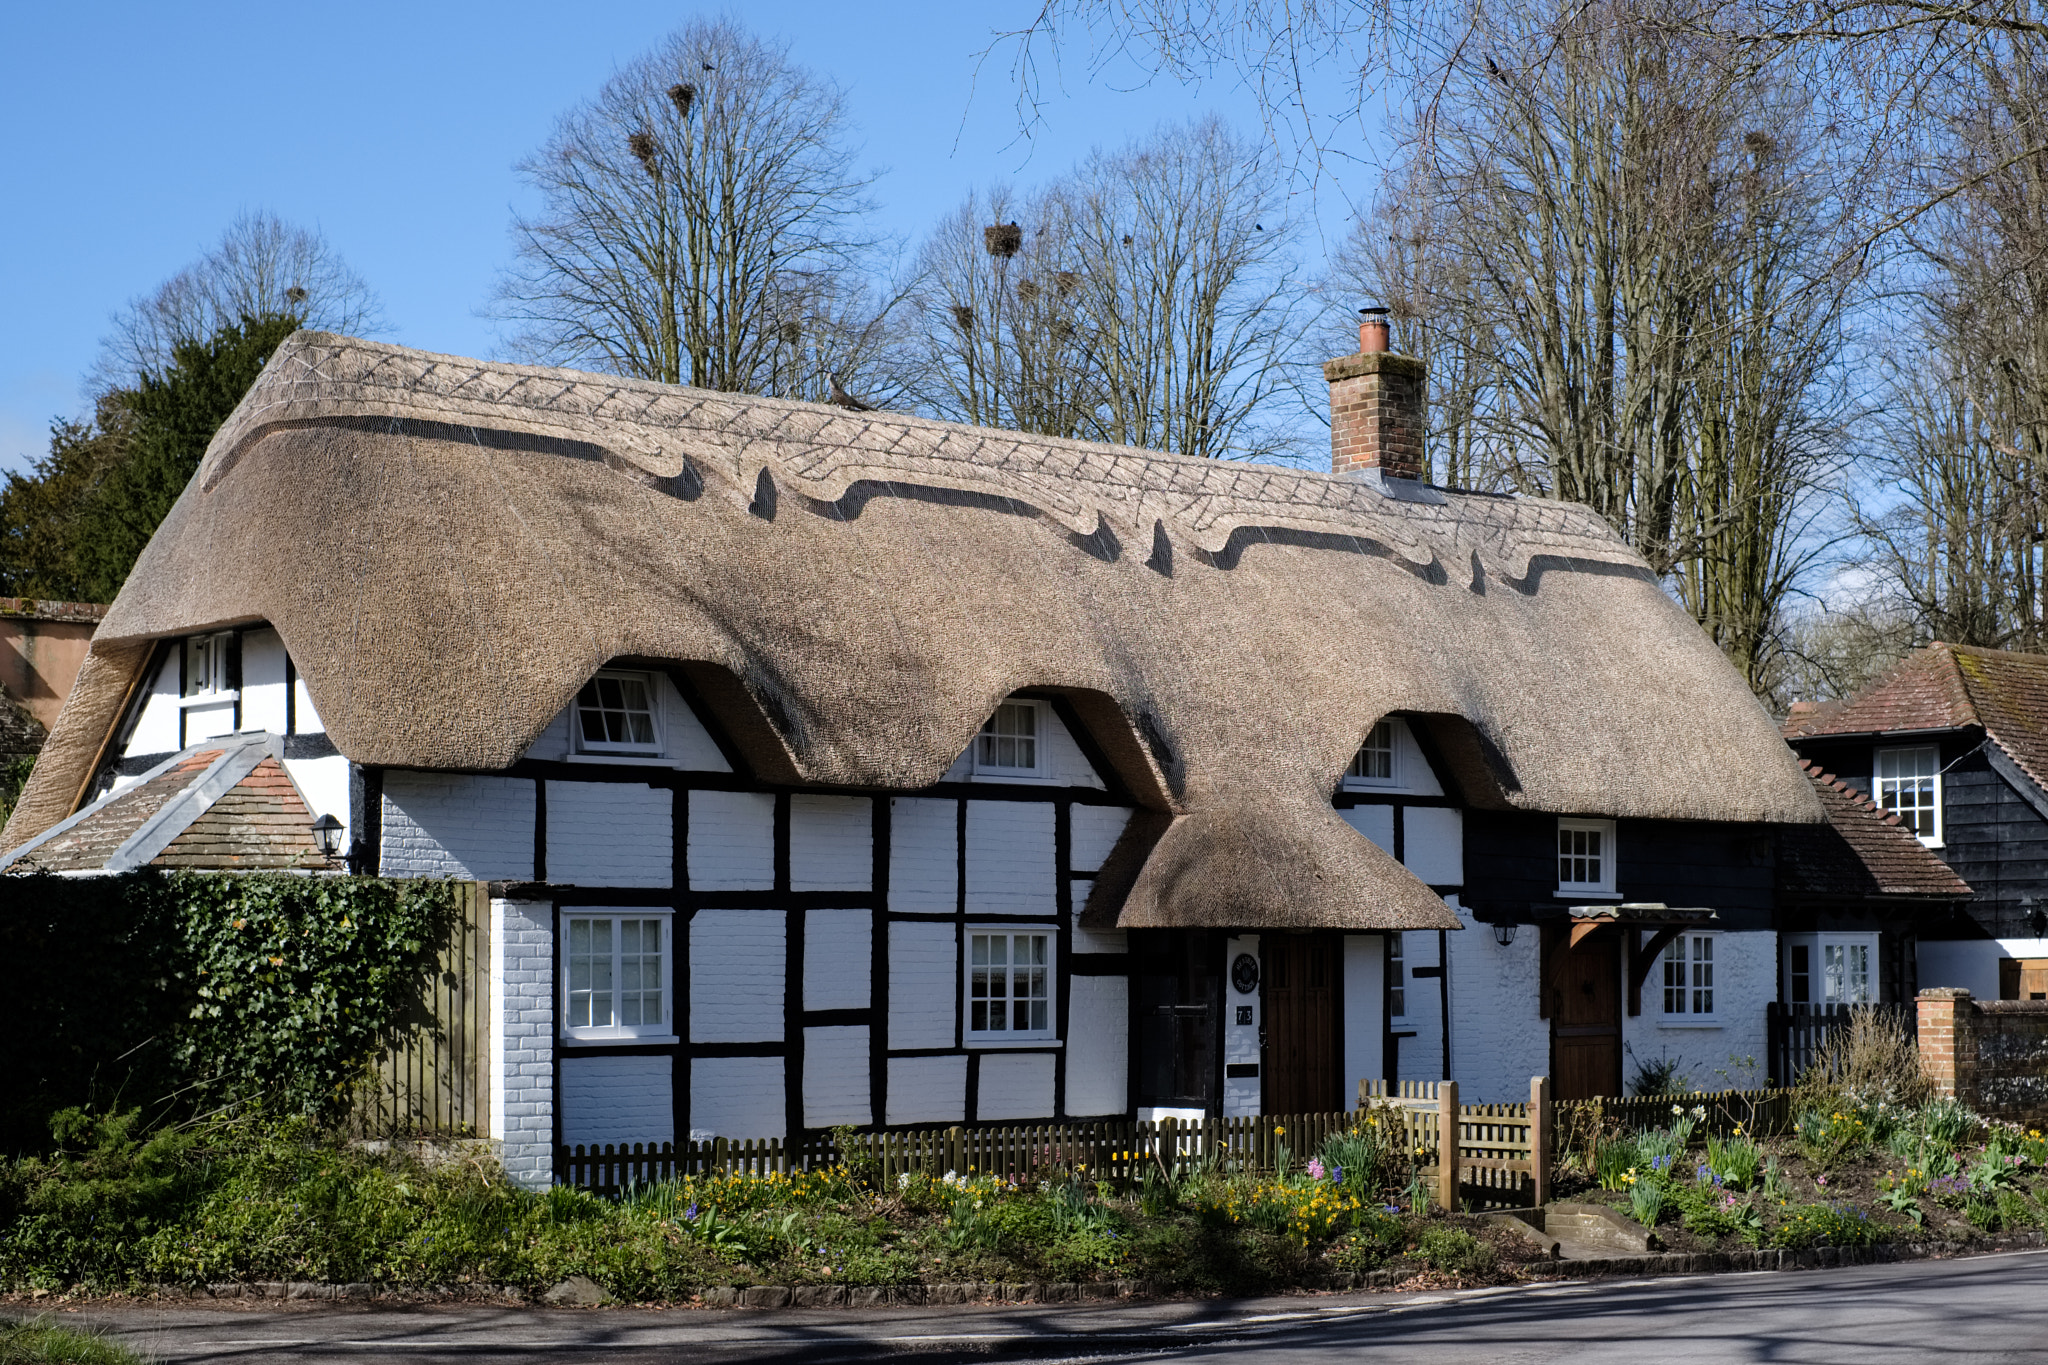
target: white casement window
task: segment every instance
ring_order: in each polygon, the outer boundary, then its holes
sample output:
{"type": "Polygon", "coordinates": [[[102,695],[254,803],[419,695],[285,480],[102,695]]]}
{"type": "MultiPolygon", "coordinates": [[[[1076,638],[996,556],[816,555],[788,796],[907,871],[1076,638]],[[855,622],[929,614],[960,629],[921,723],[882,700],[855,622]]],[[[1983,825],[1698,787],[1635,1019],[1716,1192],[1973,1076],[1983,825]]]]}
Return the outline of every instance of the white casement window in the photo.
{"type": "Polygon", "coordinates": [[[1054,933],[1042,928],[977,927],[969,929],[965,984],[966,1036],[970,1044],[1049,1040],[1057,1037],[1054,1015],[1054,933]]]}
{"type": "Polygon", "coordinates": [[[1614,895],[1616,886],[1615,826],[1612,820],[1559,819],[1558,824],[1558,894],[1614,895]]]}
{"type": "Polygon", "coordinates": [[[1406,977],[1404,954],[1404,935],[1400,932],[1390,932],[1387,937],[1388,943],[1387,969],[1388,973],[1388,1010],[1391,1018],[1399,1019],[1405,1016],[1405,999],[1406,977]]]}
{"type": "Polygon", "coordinates": [[[1877,1003],[1880,994],[1877,973],[1877,934],[1789,934],[1784,941],[1784,1001],[1793,1013],[1827,1013],[1854,1005],[1877,1003]]]}
{"type": "Polygon", "coordinates": [[[657,756],[661,753],[660,729],[657,721],[653,678],[646,673],[605,671],[597,674],[578,693],[574,707],[577,747],[581,752],[657,756]]]}
{"type": "Polygon", "coordinates": [[[975,775],[1019,779],[1044,778],[1048,772],[1046,703],[1035,700],[1010,700],[1000,704],[974,740],[972,765],[975,775]]]}
{"type": "Polygon", "coordinates": [[[1716,935],[1709,933],[1681,933],[1667,947],[1662,959],[1662,1013],[1666,1018],[1686,1022],[1712,1022],[1716,1013],[1715,968],[1716,935]]]}
{"type": "Polygon", "coordinates": [[[188,699],[214,697],[230,692],[229,665],[232,632],[222,632],[208,635],[189,637],[184,643],[182,696],[188,699]]]}
{"type": "Polygon", "coordinates": [[[1876,750],[1874,783],[1876,802],[1879,806],[1898,815],[1902,823],[1911,828],[1923,844],[1932,847],[1942,844],[1940,809],[1940,766],[1938,749],[1932,745],[1876,750]]]}
{"type": "Polygon", "coordinates": [[[561,913],[562,1034],[565,1038],[586,1040],[664,1038],[673,1036],[671,913],[632,909],[565,908],[561,913]]]}
{"type": "Polygon", "coordinates": [[[1392,723],[1381,719],[1371,730],[1346,771],[1344,782],[1345,787],[1383,787],[1397,785],[1396,751],[1392,723]]]}

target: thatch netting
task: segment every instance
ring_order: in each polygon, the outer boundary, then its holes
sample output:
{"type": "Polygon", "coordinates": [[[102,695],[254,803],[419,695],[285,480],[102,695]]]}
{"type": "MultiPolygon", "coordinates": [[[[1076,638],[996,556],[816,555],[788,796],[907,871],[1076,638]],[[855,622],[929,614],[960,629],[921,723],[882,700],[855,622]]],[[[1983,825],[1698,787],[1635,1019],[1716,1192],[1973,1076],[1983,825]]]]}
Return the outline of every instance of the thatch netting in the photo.
{"type": "Polygon", "coordinates": [[[1420,716],[1473,804],[1565,813],[1729,821],[1818,821],[1814,795],[1757,701],[1637,556],[1582,507],[1469,495],[1397,500],[1365,482],[546,369],[495,365],[304,332],[286,342],[225,428],[106,617],[87,668],[4,841],[12,846],[70,812],[115,724],[144,640],[259,619],[278,627],[337,747],[361,764],[493,770],[513,762],[595,669],[616,658],[682,661],[765,778],[865,788],[916,789],[939,778],[1002,697],[1025,687],[1066,690],[1138,799],[1177,818],[1131,883],[1126,923],[1243,923],[1259,903],[1275,923],[1403,926],[1446,921],[1443,905],[1331,811],[1330,794],[1369,727],[1393,710],[1420,716]]]}

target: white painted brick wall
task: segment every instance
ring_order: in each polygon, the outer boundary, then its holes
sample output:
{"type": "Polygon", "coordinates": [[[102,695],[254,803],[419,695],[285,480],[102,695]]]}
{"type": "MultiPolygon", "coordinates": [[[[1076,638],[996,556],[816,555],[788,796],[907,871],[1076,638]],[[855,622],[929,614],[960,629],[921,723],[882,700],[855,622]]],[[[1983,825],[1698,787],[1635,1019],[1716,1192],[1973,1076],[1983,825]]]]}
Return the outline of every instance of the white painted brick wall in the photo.
{"type": "Polygon", "coordinates": [[[1260,993],[1256,988],[1249,994],[1240,994],[1230,979],[1230,970],[1239,954],[1248,954],[1257,962],[1260,952],[1259,935],[1241,935],[1226,939],[1224,946],[1223,1020],[1224,1076],[1222,1106],[1225,1117],[1249,1116],[1261,1113],[1262,1077],[1231,1077],[1226,1073],[1230,1064],[1256,1064],[1261,1062],[1260,1029],[1262,1022],[1260,993]],[[1250,1009],[1250,1019],[1240,1024],[1239,1009],[1250,1009]]]}
{"type": "Polygon", "coordinates": [[[690,922],[690,1037],[696,1042],[770,1042],[784,1039],[787,960],[784,913],[776,910],[704,910],[696,911],[690,922]]]}
{"type": "Polygon", "coordinates": [[[954,913],[958,904],[958,805],[955,801],[925,798],[893,798],[891,808],[889,907],[899,913],[954,913]]]}
{"type": "Polygon", "coordinates": [[[1066,1038],[1067,1065],[1066,1108],[1069,1116],[1094,1117],[1126,1114],[1128,1107],[1128,980],[1121,977],[1076,976],[1071,979],[1066,1038]]]}
{"type": "Polygon", "coordinates": [[[962,993],[955,928],[952,924],[896,921],[889,924],[890,1006],[888,1045],[893,1050],[951,1047],[955,1045],[958,1002],[962,993]]]}
{"type": "Polygon", "coordinates": [[[1394,852],[1393,807],[1386,805],[1360,805],[1341,810],[1339,815],[1356,830],[1389,854],[1394,852]]]}
{"type": "Polygon", "coordinates": [[[696,1058],[691,1061],[691,1126],[692,1134],[740,1140],[786,1136],[787,1119],[784,1058],[696,1058]]]}
{"type": "Polygon", "coordinates": [[[1069,883],[1074,925],[1072,942],[1074,952],[1095,953],[1122,953],[1128,951],[1128,936],[1125,930],[1092,930],[1079,927],[1080,918],[1085,910],[1094,885],[1093,880],[1073,879],[1069,883]]]}
{"type": "Polygon", "coordinates": [[[1047,721],[1048,758],[1053,783],[1058,786],[1083,787],[1103,790],[1107,787],[1104,779],[1087,759],[1072,734],[1049,705],[1043,713],[1047,721]]]}
{"type": "Polygon", "coordinates": [[[1435,931],[1411,931],[1404,934],[1408,979],[1406,989],[1406,1013],[1396,1025],[1396,1032],[1413,1032],[1415,1036],[1400,1038],[1398,1048],[1400,1079],[1413,1080],[1443,1079],[1443,1003],[1439,978],[1414,979],[1413,969],[1439,965],[1438,939],[1435,931]]]}
{"type": "MultiPolygon", "coordinates": [[[[707,731],[665,675],[656,672],[651,679],[659,712],[664,766],[691,771],[730,772],[730,768],[707,731]]],[[[605,756],[578,753],[574,745],[573,718],[574,701],[555,715],[523,756],[541,760],[607,763],[605,756]]]]}
{"type": "Polygon", "coordinates": [[[1343,1013],[1344,1043],[1341,1091],[1347,1109],[1356,1105],[1360,1080],[1384,1078],[1383,1058],[1385,1005],[1384,988],[1384,938],[1380,935],[1346,935],[1343,941],[1343,1013]]]}
{"type": "Polygon", "coordinates": [[[571,1054],[563,1058],[561,1069],[562,1138],[566,1145],[652,1144],[675,1141],[673,1059],[667,1056],[582,1057],[571,1054]]]}
{"type": "Polygon", "coordinates": [[[873,912],[863,909],[818,909],[804,912],[804,1007],[809,1010],[864,1009],[871,1005],[873,912]]]}
{"type": "Polygon", "coordinates": [[[803,1098],[806,1127],[823,1127],[842,1124],[866,1125],[872,1122],[871,1087],[869,1064],[869,1028],[862,1026],[809,1028],[804,1031],[803,1098]]]}
{"type": "Polygon", "coordinates": [[[1777,935],[1771,932],[1724,932],[1718,935],[1715,950],[1716,1027],[1684,1027],[1662,1015],[1661,963],[1653,965],[1643,984],[1641,1015],[1623,1017],[1623,1082],[1628,1086],[1640,1064],[1666,1056],[1678,1062],[1680,1072],[1693,1088],[1711,1091],[1762,1086],[1768,1073],[1766,1008],[1777,992],[1777,935]]]}
{"type": "Polygon", "coordinates": [[[1049,802],[969,801],[967,812],[966,837],[966,913],[1056,915],[1055,807],[1049,802]]]}
{"type": "Polygon", "coordinates": [[[294,718],[296,732],[300,734],[324,733],[324,723],[319,716],[305,677],[301,674],[295,681],[294,718]]]}
{"type": "MultiPolygon", "coordinates": [[[[1453,1068],[1463,1095],[1478,1103],[1526,1101],[1530,1077],[1549,1073],[1550,1022],[1539,1016],[1540,934],[1534,926],[1521,926],[1513,944],[1504,948],[1495,941],[1490,925],[1477,922],[1466,909],[1458,909],[1463,931],[1449,933],[1453,1068]]],[[[1412,1079],[1421,1073],[1408,1072],[1404,1056],[1404,1072],[1412,1079]]],[[[1409,934],[1410,943],[1426,936],[1409,934]]]]}
{"type": "Polygon", "coordinates": [[[571,756],[571,736],[569,707],[557,713],[540,735],[521,757],[544,761],[563,761],[571,756]]]}
{"type": "Polygon", "coordinates": [[[873,805],[870,799],[798,794],[791,797],[791,886],[794,891],[869,891],[872,886],[873,852],[873,805]]]}
{"type": "Polygon", "coordinates": [[[273,628],[245,631],[242,643],[241,728],[263,730],[282,735],[286,728],[286,653],[280,636],[273,628]]]}
{"type": "Polygon", "coordinates": [[[386,876],[445,876],[474,880],[530,880],[533,876],[535,785],[529,780],[395,770],[388,770],[384,776],[382,874],[386,876]]]}
{"type": "Polygon", "coordinates": [[[553,1181],[554,1083],[554,940],[551,905],[498,899],[491,902],[490,969],[490,1136],[502,1143],[502,1160],[508,1179],[524,1189],[545,1189],[553,1181]]]}
{"type": "Polygon", "coordinates": [[[888,1085],[885,1122],[892,1125],[915,1123],[958,1122],[964,1120],[967,1060],[964,1055],[936,1057],[890,1058],[887,1064],[888,1085]]]}
{"type": "Polygon", "coordinates": [[[691,886],[700,890],[772,890],[774,885],[774,798],[769,794],[705,791],[695,791],[689,797],[688,857],[691,886]]]}
{"type": "Polygon", "coordinates": [[[1049,1119],[1053,1116],[1055,1060],[1050,1054],[989,1052],[981,1056],[977,1110],[978,1121],[1049,1119]]]}
{"type": "Polygon", "coordinates": [[[182,747],[179,741],[179,715],[180,645],[174,645],[167,653],[151,682],[140,715],[124,752],[124,756],[172,753],[182,747]]]}
{"type": "Polygon", "coordinates": [[[1405,867],[1427,886],[1460,886],[1464,879],[1462,831],[1462,812],[1456,809],[1435,807],[1407,807],[1403,813],[1403,848],[1405,867]]]}
{"type": "Polygon", "coordinates": [[[547,782],[547,872],[550,883],[595,887],[669,887],[673,879],[673,792],[632,783],[547,782]]]}
{"type": "Polygon", "coordinates": [[[1121,836],[1132,814],[1130,808],[1077,805],[1070,807],[1070,871],[1092,873],[1098,872],[1121,836]]]}

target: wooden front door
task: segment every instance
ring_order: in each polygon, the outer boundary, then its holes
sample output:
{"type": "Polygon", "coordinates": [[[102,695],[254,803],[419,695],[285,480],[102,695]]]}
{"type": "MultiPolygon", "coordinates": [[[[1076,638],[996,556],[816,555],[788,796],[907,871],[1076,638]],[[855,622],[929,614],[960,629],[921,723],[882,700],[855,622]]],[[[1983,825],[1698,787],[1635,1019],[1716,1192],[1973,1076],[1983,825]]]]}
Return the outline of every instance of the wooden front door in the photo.
{"type": "Polygon", "coordinates": [[[1547,970],[1552,1038],[1552,1068],[1555,1099],[1584,1099],[1621,1094],[1622,1055],[1619,935],[1615,930],[1601,929],[1571,946],[1567,935],[1560,934],[1552,946],[1554,957],[1547,970]]]}
{"type": "Polygon", "coordinates": [[[1262,1109],[1267,1114],[1324,1113],[1344,1109],[1338,1035],[1339,939],[1332,934],[1269,932],[1262,935],[1262,998],[1265,1028],[1262,1109]]]}
{"type": "Polygon", "coordinates": [[[2048,959],[2007,959],[2000,959],[2001,979],[2001,998],[2014,1000],[2048,1000],[2048,959]]]}
{"type": "Polygon", "coordinates": [[[1136,1101],[1142,1107],[1217,1109],[1223,954],[1222,936],[1205,930],[1140,930],[1131,932],[1130,949],[1134,997],[1136,1101]]]}

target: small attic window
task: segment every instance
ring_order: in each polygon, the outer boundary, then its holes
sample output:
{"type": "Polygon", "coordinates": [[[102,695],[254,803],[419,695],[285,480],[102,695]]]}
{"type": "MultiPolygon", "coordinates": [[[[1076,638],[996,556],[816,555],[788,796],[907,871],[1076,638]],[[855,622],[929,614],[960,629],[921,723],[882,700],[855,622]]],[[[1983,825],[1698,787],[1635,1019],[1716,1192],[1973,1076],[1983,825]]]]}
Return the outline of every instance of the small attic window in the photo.
{"type": "Polygon", "coordinates": [[[186,699],[216,697],[231,691],[233,686],[230,679],[230,656],[233,632],[221,632],[207,635],[190,637],[184,643],[182,695],[186,699]]]}
{"type": "Polygon", "coordinates": [[[583,686],[576,699],[577,738],[579,750],[586,752],[655,755],[660,753],[659,730],[654,716],[652,679],[645,673],[601,672],[583,686]]]}
{"type": "Polygon", "coordinates": [[[1045,731],[1045,703],[1033,700],[1012,700],[1001,703],[977,736],[973,749],[973,768],[976,775],[1016,778],[1039,778],[1046,775],[1045,731]]]}
{"type": "Polygon", "coordinates": [[[1357,752],[1345,775],[1345,786],[1390,786],[1396,782],[1396,762],[1392,722],[1382,719],[1374,726],[1357,752]]]}

